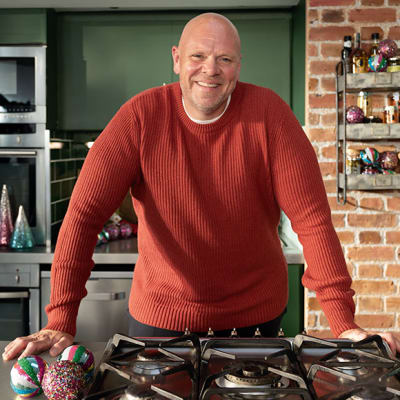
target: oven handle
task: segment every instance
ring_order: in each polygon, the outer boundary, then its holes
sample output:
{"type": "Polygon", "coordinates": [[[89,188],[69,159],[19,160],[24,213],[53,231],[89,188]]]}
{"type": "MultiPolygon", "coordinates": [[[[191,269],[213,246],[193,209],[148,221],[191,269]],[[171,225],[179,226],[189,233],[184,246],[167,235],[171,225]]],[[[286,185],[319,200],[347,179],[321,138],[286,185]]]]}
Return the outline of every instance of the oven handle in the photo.
{"type": "Polygon", "coordinates": [[[23,291],[19,292],[0,292],[0,299],[10,299],[25,298],[29,298],[29,292],[27,291],[23,291]]]}
{"type": "Polygon", "coordinates": [[[96,301],[101,301],[120,300],[125,299],[125,292],[106,292],[102,293],[96,292],[98,293],[92,292],[94,293],[88,293],[86,297],[84,298],[85,300],[96,301]]]}
{"type": "Polygon", "coordinates": [[[0,150],[0,155],[5,156],[36,156],[38,152],[34,151],[14,151],[4,150],[0,150]]]}

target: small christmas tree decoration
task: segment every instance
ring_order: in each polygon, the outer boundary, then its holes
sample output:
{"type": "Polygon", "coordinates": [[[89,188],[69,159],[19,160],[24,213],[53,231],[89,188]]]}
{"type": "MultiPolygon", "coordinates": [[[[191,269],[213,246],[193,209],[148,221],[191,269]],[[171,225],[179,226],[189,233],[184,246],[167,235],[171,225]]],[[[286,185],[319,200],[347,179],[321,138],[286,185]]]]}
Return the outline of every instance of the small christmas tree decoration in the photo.
{"type": "Polygon", "coordinates": [[[15,227],[11,237],[10,243],[10,247],[14,249],[18,249],[31,248],[35,246],[34,239],[25,214],[22,204],[19,208],[18,216],[15,223],[15,227]]]}
{"type": "Polygon", "coordinates": [[[2,190],[0,204],[0,246],[8,246],[10,242],[11,235],[13,231],[13,227],[10,204],[7,186],[5,184],[2,186],[2,190]]]}

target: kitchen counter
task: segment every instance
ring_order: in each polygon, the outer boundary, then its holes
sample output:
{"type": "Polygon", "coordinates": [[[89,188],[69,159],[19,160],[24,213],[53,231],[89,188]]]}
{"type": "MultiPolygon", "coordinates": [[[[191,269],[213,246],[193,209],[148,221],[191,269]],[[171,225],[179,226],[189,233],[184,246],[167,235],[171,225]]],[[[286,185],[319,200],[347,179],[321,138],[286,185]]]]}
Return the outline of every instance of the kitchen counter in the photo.
{"type": "MultiPolygon", "coordinates": [[[[0,376],[1,398],[3,400],[22,400],[12,389],[10,385],[10,372],[14,364],[17,360],[15,359],[10,361],[6,361],[2,360],[2,363],[0,369],[0,376]]],[[[102,355],[105,348],[106,344],[105,342],[82,342],[81,344],[91,351],[93,352],[96,364],[100,361],[102,355]]],[[[55,357],[51,357],[47,352],[39,355],[49,363],[49,364],[53,363],[56,359],[55,357]]],[[[4,347],[9,343],[5,341],[0,341],[0,352],[3,353],[4,347]]],[[[34,399],[41,400],[47,399],[45,395],[41,394],[42,395],[34,397],[34,399]]]]}
{"type": "MultiPolygon", "coordinates": [[[[124,239],[109,242],[96,247],[93,256],[94,264],[135,264],[138,258],[137,239],[135,236],[134,238],[124,239]]],[[[33,264],[51,264],[54,256],[54,249],[39,246],[32,249],[26,250],[12,250],[5,248],[0,248],[0,263],[9,264],[24,263],[33,264]]],[[[296,243],[292,245],[289,240],[290,246],[283,248],[284,253],[288,264],[304,264],[302,249],[296,243]]]]}

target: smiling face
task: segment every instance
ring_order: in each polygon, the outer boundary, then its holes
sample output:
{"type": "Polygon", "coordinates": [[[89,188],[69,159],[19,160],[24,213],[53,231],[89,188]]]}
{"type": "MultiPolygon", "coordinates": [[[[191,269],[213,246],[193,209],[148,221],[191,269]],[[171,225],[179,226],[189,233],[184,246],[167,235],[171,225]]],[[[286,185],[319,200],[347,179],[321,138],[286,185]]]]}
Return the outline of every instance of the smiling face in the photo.
{"type": "Polygon", "coordinates": [[[180,84],[187,111],[191,117],[201,120],[211,119],[221,114],[225,107],[228,97],[233,91],[239,78],[240,66],[240,41],[237,31],[229,20],[218,14],[207,13],[192,19],[184,28],[178,47],[174,46],[172,52],[174,67],[174,72],[180,76],[180,84]]]}

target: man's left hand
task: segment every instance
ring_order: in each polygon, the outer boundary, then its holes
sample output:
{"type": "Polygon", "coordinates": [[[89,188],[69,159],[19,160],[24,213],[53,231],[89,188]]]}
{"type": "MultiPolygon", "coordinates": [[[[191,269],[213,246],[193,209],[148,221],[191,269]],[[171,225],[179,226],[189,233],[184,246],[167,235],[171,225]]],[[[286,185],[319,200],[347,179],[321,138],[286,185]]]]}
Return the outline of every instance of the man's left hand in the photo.
{"type": "Polygon", "coordinates": [[[354,341],[359,341],[369,336],[374,335],[378,335],[382,337],[388,344],[393,353],[395,357],[397,353],[400,354],[400,339],[393,334],[388,332],[381,333],[379,332],[374,332],[366,331],[360,328],[358,329],[353,329],[342,332],[339,336],[339,338],[343,338],[350,339],[354,341]]]}

